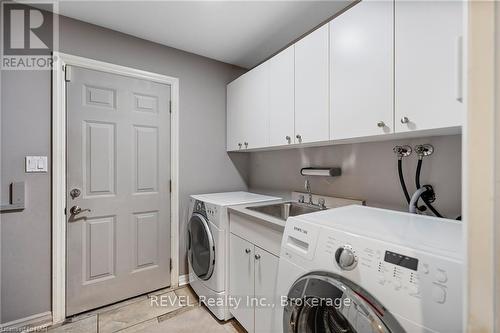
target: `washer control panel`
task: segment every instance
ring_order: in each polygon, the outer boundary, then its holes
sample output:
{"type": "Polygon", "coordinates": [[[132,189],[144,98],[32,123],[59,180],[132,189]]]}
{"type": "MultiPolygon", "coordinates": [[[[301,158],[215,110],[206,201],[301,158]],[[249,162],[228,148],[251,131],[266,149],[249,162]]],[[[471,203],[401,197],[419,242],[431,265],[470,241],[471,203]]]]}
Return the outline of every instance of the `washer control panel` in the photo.
{"type": "MultiPolygon", "coordinates": [[[[461,318],[462,295],[461,288],[461,263],[455,260],[425,252],[418,251],[408,248],[346,233],[335,233],[320,231],[315,262],[330,262],[332,272],[342,275],[359,285],[373,295],[391,311],[409,319],[414,322],[418,322],[424,319],[429,322],[425,326],[438,329],[443,322],[442,318],[461,318]]],[[[462,322],[457,319],[457,326],[462,322]]]]}
{"type": "Polygon", "coordinates": [[[205,203],[206,211],[207,216],[208,220],[214,223],[217,220],[219,207],[216,205],[205,203]]]}

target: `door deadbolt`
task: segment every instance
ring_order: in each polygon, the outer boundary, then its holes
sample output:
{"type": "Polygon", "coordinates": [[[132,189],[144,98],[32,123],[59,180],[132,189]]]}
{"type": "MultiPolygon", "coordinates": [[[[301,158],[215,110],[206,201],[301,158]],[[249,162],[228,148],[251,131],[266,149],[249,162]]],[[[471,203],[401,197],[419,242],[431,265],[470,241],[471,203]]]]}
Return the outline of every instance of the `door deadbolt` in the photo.
{"type": "Polygon", "coordinates": [[[81,192],[78,188],[75,188],[71,190],[70,193],[71,198],[74,199],[80,196],[81,192]]]}

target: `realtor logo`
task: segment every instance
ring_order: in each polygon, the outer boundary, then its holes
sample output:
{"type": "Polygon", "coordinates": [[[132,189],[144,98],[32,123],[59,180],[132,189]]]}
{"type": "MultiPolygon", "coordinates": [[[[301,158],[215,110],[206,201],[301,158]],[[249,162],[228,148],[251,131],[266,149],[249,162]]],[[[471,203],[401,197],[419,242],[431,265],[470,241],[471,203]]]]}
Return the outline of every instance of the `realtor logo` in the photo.
{"type": "Polygon", "coordinates": [[[21,70],[29,70],[52,69],[52,52],[55,51],[55,45],[57,40],[55,34],[55,23],[56,15],[53,14],[54,8],[54,3],[24,3],[2,2],[2,60],[1,64],[2,69],[21,70]],[[36,8],[31,6],[36,4],[36,8]]]}

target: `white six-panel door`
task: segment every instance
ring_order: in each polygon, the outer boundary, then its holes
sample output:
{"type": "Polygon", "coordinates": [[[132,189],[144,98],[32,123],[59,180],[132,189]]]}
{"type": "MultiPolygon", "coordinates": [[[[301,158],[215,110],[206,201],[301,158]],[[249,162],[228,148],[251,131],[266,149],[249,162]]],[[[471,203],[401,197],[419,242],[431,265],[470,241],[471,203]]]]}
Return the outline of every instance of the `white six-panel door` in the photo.
{"type": "Polygon", "coordinates": [[[170,194],[169,190],[170,170],[170,86],[139,79],[76,67],[68,67],[72,79],[67,84],[67,261],[66,315],[72,315],[170,285],[170,194]],[[82,211],[78,212],[76,207],[80,207],[82,211]]]}
{"type": "Polygon", "coordinates": [[[365,0],[340,15],[330,22],[330,139],[334,140],[377,135],[391,133],[393,129],[393,11],[393,1],[365,0]]]}

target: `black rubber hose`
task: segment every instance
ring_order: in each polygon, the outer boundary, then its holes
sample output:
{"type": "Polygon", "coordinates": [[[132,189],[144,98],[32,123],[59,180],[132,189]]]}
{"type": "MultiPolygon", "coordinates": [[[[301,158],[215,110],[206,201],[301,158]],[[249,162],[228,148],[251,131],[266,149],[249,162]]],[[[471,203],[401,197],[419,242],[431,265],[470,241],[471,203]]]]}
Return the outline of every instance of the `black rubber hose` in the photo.
{"type": "MultiPolygon", "coordinates": [[[[420,176],[422,165],[422,159],[419,159],[417,165],[416,174],[415,178],[416,188],[418,189],[421,187],[420,182],[420,176]]],[[[434,215],[441,218],[443,217],[433,206],[425,197],[422,197],[422,199],[427,207],[432,211],[434,215]]]]}
{"type": "MultiPolygon", "coordinates": [[[[417,164],[415,179],[416,188],[417,190],[420,189],[421,185],[420,184],[420,178],[422,163],[422,159],[419,158],[417,164]]],[[[419,200],[417,200],[416,205],[419,206],[418,204],[419,200]]]]}
{"type": "Polygon", "coordinates": [[[408,192],[403,175],[402,168],[402,159],[398,159],[398,171],[400,183],[404,193],[406,199],[408,204],[410,203],[410,199],[411,199],[408,192]]]}

